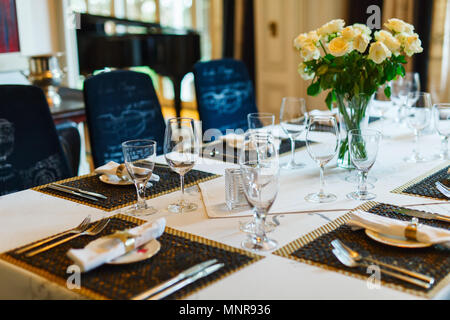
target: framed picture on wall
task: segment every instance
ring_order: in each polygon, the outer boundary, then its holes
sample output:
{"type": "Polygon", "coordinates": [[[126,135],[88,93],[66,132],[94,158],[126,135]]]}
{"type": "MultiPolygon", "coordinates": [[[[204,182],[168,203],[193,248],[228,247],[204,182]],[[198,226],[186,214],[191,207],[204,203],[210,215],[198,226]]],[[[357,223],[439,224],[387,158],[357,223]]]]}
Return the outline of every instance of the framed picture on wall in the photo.
{"type": "Polygon", "coordinates": [[[18,25],[17,20],[16,5],[15,0],[0,0],[0,53],[11,53],[20,51],[19,36],[18,25]]]}

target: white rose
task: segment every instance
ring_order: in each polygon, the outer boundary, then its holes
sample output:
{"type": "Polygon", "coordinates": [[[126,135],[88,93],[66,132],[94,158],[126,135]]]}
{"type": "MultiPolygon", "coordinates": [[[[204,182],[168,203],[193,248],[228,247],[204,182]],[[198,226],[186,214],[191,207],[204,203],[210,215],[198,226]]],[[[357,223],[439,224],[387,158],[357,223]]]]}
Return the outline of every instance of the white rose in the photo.
{"type": "Polygon", "coordinates": [[[356,36],[353,42],[353,45],[354,49],[361,53],[363,53],[366,51],[367,47],[370,42],[370,37],[365,34],[363,34],[361,33],[356,36]]]}
{"type": "Polygon", "coordinates": [[[304,63],[300,63],[298,67],[298,72],[303,79],[306,80],[312,80],[314,77],[315,76],[314,73],[308,73],[306,70],[306,65],[304,63]]]}
{"type": "Polygon", "coordinates": [[[300,34],[294,41],[294,45],[297,50],[299,50],[308,45],[312,44],[316,45],[320,38],[319,37],[316,31],[310,31],[312,32],[300,34]]]}
{"type": "Polygon", "coordinates": [[[384,24],[385,27],[395,33],[413,33],[414,29],[414,26],[405,22],[402,20],[395,18],[391,19],[389,19],[387,23],[384,24]]]}
{"type": "Polygon", "coordinates": [[[314,43],[310,42],[311,43],[308,43],[301,48],[300,54],[304,61],[316,60],[320,58],[321,56],[320,50],[319,49],[314,43]]]}
{"type": "Polygon", "coordinates": [[[407,55],[411,56],[416,53],[420,53],[423,52],[422,44],[420,39],[419,38],[418,34],[414,33],[412,34],[404,33],[400,33],[395,36],[395,37],[401,44],[401,46],[404,50],[407,55]]]}
{"type": "Polygon", "coordinates": [[[352,26],[347,26],[349,27],[345,27],[341,32],[342,37],[347,40],[350,41],[354,39],[357,35],[361,33],[358,29],[353,28],[352,26]]]}
{"type": "Polygon", "coordinates": [[[296,50],[300,50],[303,47],[305,43],[308,38],[307,34],[305,33],[301,34],[294,40],[294,47],[298,49],[296,50]]]}
{"type": "Polygon", "coordinates": [[[357,24],[353,24],[353,28],[357,30],[361,33],[369,37],[371,36],[372,32],[370,28],[363,24],[355,23],[357,24]]]}
{"type": "Polygon", "coordinates": [[[333,55],[337,57],[343,56],[344,55],[353,50],[353,48],[352,43],[346,40],[342,37],[337,37],[332,40],[328,45],[329,52],[333,55]]]}
{"type": "Polygon", "coordinates": [[[369,58],[377,64],[380,64],[388,58],[392,56],[391,52],[384,43],[380,41],[377,41],[371,44],[369,51],[369,58]]]}
{"type": "Polygon", "coordinates": [[[380,41],[387,46],[390,51],[396,55],[400,53],[401,45],[400,41],[396,38],[389,32],[384,30],[382,30],[378,32],[375,32],[375,40],[380,41]]]}
{"type": "Polygon", "coordinates": [[[317,32],[318,35],[323,38],[328,35],[340,32],[344,27],[345,25],[345,21],[341,19],[336,19],[327,23],[318,29],[317,32]]]}

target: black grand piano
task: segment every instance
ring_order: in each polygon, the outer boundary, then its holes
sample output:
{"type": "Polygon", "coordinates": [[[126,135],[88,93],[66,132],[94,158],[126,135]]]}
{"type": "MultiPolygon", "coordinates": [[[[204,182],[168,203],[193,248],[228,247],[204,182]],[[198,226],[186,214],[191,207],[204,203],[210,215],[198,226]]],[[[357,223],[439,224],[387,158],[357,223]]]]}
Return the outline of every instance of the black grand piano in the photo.
{"type": "Polygon", "coordinates": [[[180,117],[181,107],[181,82],[184,76],[192,70],[195,63],[200,60],[200,37],[197,32],[187,29],[175,29],[162,26],[158,24],[101,16],[85,14],[80,14],[80,27],[77,31],[77,38],[80,73],[86,76],[97,70],[108,68],[124,68],[138,66],[148,66],[160,75],[169,77],[173,83],[176,114],[180,117]]]}

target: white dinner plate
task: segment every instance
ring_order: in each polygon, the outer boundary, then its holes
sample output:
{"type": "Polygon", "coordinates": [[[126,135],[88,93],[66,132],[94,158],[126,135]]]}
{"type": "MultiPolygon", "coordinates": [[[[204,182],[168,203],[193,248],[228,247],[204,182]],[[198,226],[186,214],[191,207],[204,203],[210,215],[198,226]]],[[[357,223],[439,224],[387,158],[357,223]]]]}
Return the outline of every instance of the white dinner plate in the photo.
{"type": "Polygon", "coordinates": [[[126,185],[131,185],[135,184],[131,181],[129,180],[123,180],[118,177],[113,175],[108,175],[104,174],[99,177],[99,179],[106,184],[123,186],[126,185]]]}
{"type": "Polygon", "coordinates": [[[395,237],[388,235],[381,234],[371,230],[367,229],[366,228],[365,232],[367,236],[376,241],[387,245],[399,247],[404,248],[423,248],[432,246],[432,244],[428,243],[423,243],[415,241],[409,240],[403,237],[395,237]]]}
{"type": "Polygon", "coordinates": [[[109,264],[119,265],[120,264],[128,264],[137,262],[142,261],[148,259],[152,257],[159,252],[161,246],[160,242],[154,239],[143,246],[135,249],[124,255],[109,262],[109,264]]]}

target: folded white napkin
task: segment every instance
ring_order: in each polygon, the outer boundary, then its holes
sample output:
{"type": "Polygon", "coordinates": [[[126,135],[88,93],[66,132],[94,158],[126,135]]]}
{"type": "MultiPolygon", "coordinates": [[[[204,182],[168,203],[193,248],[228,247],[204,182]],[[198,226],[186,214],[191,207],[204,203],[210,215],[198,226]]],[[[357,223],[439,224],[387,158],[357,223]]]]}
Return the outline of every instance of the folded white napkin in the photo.
{"type": "MultiPolygon", "coordinates": [[[[83,272],[87,272],[103,264],[113,260],[125,254],[126,250],[125,246],[121,240],[107,237],[103,237],[89,243],[84,249],[71,249],[67,252],[67,256],[71,259],[81,268],[83,272]]],[[[153,222],[149,222],[135,228],[128,230],[128,233],[135,238],[134,248],[137,248],[162,235],[165,229],[166,221],[163,217],[153,222]]]]}
{"type": "MultiPolygon", "coordinates": [[[[350,213],[350,219],[346,224],[355,229],[368,229],[383,234],[398,237],[404,237],[405,233],[405,229],[411,222],[397,220],[380,216],[359,210],[350,213]]],[[[426,225],[419,224],[417,231],[417,241],[424,243],[439,244],[443,244],[450,247],[450,231],[440,228],[431,227],[426,225]]]]}
{"type": "MultiPolygon", "coordinates": [[[[95,169],[95,173],[100,174],[104,174],[114,176],[118,176],[119,178],[121,177],[117,175],[117,171],[120,165],[120,164],[117,163],[113,161],[111,161],[106,164],[100,167],[95,169]]],[[[159,176],[153,173],[150,179],[150,181],[158,182],[161,178],[159,176]]],[[[130,177],[126,168],[124,168],[123,172],[122,170],[122,175],[128,179],[128,180],[132,181],[131,177],[130,177]]]]}

